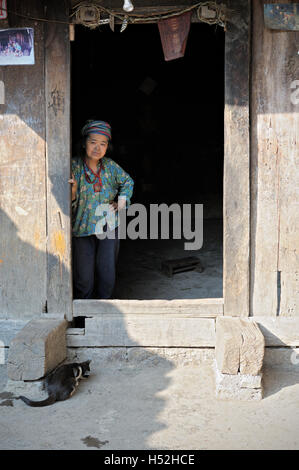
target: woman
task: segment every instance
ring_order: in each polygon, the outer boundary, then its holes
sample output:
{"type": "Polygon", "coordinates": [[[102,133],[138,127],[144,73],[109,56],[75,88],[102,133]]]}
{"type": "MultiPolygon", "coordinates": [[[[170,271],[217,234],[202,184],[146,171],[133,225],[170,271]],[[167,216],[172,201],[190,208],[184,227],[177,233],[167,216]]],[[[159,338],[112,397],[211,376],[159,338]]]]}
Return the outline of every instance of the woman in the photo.
{"type": "Polygon", "coordinates": [[[83,156],[72,161],[72,177],[69,181],[72,185],[72,222],[74,298],[81,299],[99,298],[104,299],[111,298],[114,290],[116,265],[119,249],[118,227],[119,223],[117,211],[128,207],[133,190],[134,181],[119,165],[106,155],[111,138],[111,128],[109,124],[103,121],[87,121],[81,132],[83,137],[83,156]],[[118,201],[113,201],[118,194],[118,201]]]}

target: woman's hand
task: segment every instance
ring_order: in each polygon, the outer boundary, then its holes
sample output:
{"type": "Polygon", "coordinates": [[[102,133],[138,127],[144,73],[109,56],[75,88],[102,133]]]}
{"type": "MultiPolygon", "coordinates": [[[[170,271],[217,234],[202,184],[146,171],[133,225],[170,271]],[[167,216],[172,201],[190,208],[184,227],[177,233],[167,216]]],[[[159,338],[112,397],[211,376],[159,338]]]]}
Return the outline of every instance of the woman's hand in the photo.
{"type": "Polygon", "coordinates": [[[72,184],[72,201],[74,201],[76,199],[78,184],[75,178],[73,172],[72,174],[72,178],[67,181],[71,184],[72,184]]]}
{"type": "Polygon", "coordinates": [[[115,211],[120,210],[124,208],[125,208],[126,204],[126,199],[124,198],[120,198],[122,199],[118,199],[118,202],[112,201],[109,205],[109,209],[113,212],[117,212],[115,211]]]}

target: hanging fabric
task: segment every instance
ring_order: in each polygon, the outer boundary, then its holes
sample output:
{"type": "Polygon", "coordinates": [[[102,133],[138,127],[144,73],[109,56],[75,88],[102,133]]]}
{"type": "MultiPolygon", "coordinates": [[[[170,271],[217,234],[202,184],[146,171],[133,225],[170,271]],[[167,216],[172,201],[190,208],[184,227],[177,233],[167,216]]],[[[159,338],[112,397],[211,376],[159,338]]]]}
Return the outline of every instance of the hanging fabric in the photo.
{"type": "Polygon", "coordinates": [[[160,34],[165,61],[173,60],[184,56],[188,36],[190,28],[191,20],[191,10],[181,15],[165,19],[158,22],[158,26],[160,34]]]}

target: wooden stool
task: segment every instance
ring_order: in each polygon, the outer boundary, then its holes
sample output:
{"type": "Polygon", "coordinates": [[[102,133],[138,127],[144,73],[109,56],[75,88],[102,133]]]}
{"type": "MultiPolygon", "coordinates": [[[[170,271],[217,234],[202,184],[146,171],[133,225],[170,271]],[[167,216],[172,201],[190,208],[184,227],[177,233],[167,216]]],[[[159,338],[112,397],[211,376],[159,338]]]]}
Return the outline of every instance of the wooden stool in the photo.
{"type": "Polygon", "coordinates": [[[204,269],[199,259],[195,257],[187,257],[185,258],[178,259],[172,260],[166,260],[161,263],[161,269],[163,273],[170,277],[171,277],[176,273],[188,271],[195,270],[198,272],[202,272],[204,269]]]}

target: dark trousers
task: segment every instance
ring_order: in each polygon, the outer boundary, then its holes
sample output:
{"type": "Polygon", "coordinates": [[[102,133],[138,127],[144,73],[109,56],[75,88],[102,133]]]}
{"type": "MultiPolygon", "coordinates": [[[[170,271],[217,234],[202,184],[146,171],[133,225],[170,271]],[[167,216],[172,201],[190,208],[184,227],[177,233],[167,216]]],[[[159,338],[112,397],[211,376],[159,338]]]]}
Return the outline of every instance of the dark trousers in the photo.
{"type": "MultiPolygon", "coordinates": [[[[104,238],[100,239],[94,235],[82,237],[72,237],[73,255],[73,290],[75,299],[108,299],[112,297],[115,284],[116,274],[116,267],[119,250],[118,228],[116,226],[115,233],[115,239],[104,238]]],[[[106,224],[103,231],[108,229],[106,224]]]]}

